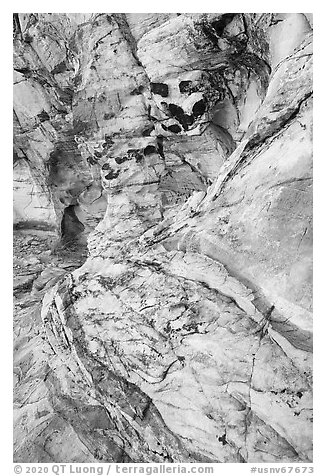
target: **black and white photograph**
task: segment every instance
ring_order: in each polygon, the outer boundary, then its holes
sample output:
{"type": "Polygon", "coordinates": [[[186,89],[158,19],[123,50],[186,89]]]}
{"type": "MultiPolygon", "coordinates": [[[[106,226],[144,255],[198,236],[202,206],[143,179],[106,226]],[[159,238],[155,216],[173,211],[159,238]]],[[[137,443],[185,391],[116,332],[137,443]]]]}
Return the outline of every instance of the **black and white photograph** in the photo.
{"type": "MultiPolygon", "coordinates": [[[[313,467],[312,324],[313,134],[313,13],[228,13],[228,2],[211,3],[211,13],[12,13],[13,31],[13,374],[13,460],[16,474],[33,467],[49,468],[48,474],[94,473],[107,475],[107,463],[122,464],[131,472],[141,464],[156,464],[161,475],[169,468],[193,468],[183,472],[224,474],[216,463],[250,463],[242,475],[255,473],[250,467],[288,468],[311,474],[313,467]],[[73,463],[71,472],[52,469],[73,463]]],[[[106,4],[106,9],[119,9],[119,2],[106,4]]],[[[196,11],[201,6],[192,2],[187,9],[196,11]]]]}

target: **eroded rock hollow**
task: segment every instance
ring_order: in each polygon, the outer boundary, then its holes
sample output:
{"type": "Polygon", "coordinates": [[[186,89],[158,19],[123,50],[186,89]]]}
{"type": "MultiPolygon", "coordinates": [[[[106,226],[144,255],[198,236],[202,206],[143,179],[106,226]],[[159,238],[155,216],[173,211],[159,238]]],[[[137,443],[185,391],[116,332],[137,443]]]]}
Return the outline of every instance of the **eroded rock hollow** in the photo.
{"type": "Polygon", "coordinates": [[[15,428],[14,459],[18,462],[307,462],[312,460],[312,268],[312,19],[310,14],[18,14],[14,14],[14,67],[15,339],[14,372],[15,428]]]}

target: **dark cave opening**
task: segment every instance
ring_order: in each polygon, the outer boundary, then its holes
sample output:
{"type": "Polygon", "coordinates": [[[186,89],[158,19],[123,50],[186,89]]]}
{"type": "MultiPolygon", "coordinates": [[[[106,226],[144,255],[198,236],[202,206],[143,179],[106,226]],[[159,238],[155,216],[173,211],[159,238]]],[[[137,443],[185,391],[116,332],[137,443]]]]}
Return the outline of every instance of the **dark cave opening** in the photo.
{"type": "Polygon", "coordinates": [[[61,224],[61,235],[62,241],[67,242],[73,241],[77,239],[80,234],[84,231],[85,227],[82,223],[78,218],[75,211],[75,205],[70,205],[65,208],[62,219],[61,224]]]}

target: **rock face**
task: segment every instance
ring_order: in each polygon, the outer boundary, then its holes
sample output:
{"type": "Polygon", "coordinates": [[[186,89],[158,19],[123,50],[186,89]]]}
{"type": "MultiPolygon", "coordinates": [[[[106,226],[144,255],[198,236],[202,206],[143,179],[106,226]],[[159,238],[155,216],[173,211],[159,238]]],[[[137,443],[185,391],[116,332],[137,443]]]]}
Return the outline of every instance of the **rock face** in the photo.
{"type": "Polygon", "coordinates": [[[14,91],[15,285],[15,462],[307,462],[312,460],[312,38],[312,20],[308,14],[14,14],[14,91]]]}

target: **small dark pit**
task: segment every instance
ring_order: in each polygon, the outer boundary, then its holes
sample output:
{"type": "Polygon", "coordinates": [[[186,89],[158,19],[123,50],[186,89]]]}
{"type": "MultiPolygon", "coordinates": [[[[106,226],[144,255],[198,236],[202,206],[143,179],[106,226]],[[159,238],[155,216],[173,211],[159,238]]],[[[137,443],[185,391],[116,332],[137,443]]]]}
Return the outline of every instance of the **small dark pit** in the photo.
{"type": "Polygon", "coordinates": [[[194,121],[194,117],[191,115],[185,114],[183,110],[180,106],[179,106],[172,103],[168,105],[170,113],[174,117],[175,117],[185,130],[188,130],[188,126],[192,125],[194,121]]]}
{"type": "Polygon", "coordinates": [[[119,175],[119,171],[114,172],[112,169],[105,177],[105,179],[109,180],[116,179],[119,175]]]}
{"type": "Polygon", "coordinates": [[[55,68],[50,72],[55,75],[56,74],[64,73],[67,69],[66,63],[64,60],[57,65],[56,64],[55,68]]]}
{"type": "Polygon", "coordinates": [[[226,439],[226,434],[223,434],[222,436],[218,438],[218,442],[219,441],[221,442],[223,446],[227,444],[228,443],[226,439]]]}
{"type": "Polygon", "coordinates": [[[111,145],[109,146],[113,145],[114,142],[111,137],[107,134],[105,134],[104,139],[106,144],[111,145]]]}
{"type": "Polygon", "coordinates": [[[172,115],[176,117],[185,115],[183,109],[179,106],[172,103],[168,105],[170,111],[172,115]]]}
{"type": "Polygon", "coordinates": [[[164,159],[164,154],[163,141],[163,139],[164,141],[163,136],[159,135],[161,136],[157,136],[157,140],[158,150],[159,155],[164,159]]]}
{"type": "Polygon", "coordinates": [[[194,117],[198,117],[205,113],[206,107],[206,103],[204,99],[202,99],[195,103],[192,109],[192,110],[194,117]]]}
{"type": "Polygon", "coordinates": [[[102,170],[111,170],[111,168],[110,164],[106,163],[102,166],[102,170]]]}
{"type": "Polygon", "coordinates": [[[88,156],[90,157],[87,157],[86,161],[87,159],[87,161],[90,165],[94,165],[97,164],[97,160],[92,156],[88,156]]]}
{"type": "Polygon", "coordinates": [[[127,152],[131,159],[135,159],[137,163],[141,162],[143,158],[143,155],[139,150],[135,149],[129,149],[127,152]]]}
{"type": "Polygon", "coordinates": [[[112,144],[105,142],[104,142],[102,146],[105,150],[109,149],[112,145],[112,144]]]}
{"type": "Polygon", "coordinates": [[[215,21],[212,22],[211,25],[214,29],[217,35],[221,37],[223,34],[226,27],[233,19],[236,15],[235,13],[225,13],[227,14],[223,14],[219,20],[215,21]]]}
{"type": "Polygon", "coordinates": [[[198,91],[198,86],[194,85],[193,85],[192,81],[188,80],[184,80],[179,83],[179,89],[181,93],[192,93],[198,91]]]}
{"type": "Polygon", "coordinates": [[[130,160],[130,158],[126,156],[122,156],[124,157],[117,157],[116,156],[115,161],[117,164],[121,164],[125,162],[126,161],[130,160]]]}
{"type": "Polygon", "coordinates": [[[149,146],[146,146],[144,150],[144,154],[145,156],[153,154],[157,152],[157,151],[156,147],[152,145],[147,145],[149,146]]]}
{"type": "Polygon", "coordinates": [[[29,33],[25,34],[24,39],[23,37],[24,42],[29,44],[33,42],[33,37],[29,34],[27,34],[29,33]]]}
{"type": "Polygon", "coordinates": [[[138,163],[142,162],[143,158],[143,155],[141,153],[137,152],[132,156],[135,158],[137,164],[138,163]]]}
{"type": "Polygon", "coordinates": [[[180,126],[176,124],[172,124],[174,125],[168,126],[168,130],[174,133],[179,133],[181,130],[180,126]]]}
{"type": "Polygon", "coordinates": [[[145,88],[141,85],[130,92],[131,95],[141,95],[144,89],[145,88]]]}
{"type": "Polygon", "coordinates": [[[213,44],[216,48],[218,45],[218,38],[213,28],[210,26],[203,24],[202,26],[202,30],[205,35],[213,44]]]}
{"type": "Polygon", "coordinates": [[[149,126],[151,127],[145,128],[142,132],[142,136],[145,137],[150,136],[151,132],[156,128],[153,126],[149,126]]]}
{"type": "Polygon", "coordinates": [[[40,122],[44,122],[49,120],[50,118],[47,112],[43,110],[43,111],[36,116],[39,118],[40,122]]]}
{"type": "Polygon", "coordinates": [[[167,85],[163,83],[151,83],[151,91],[155,94],[161,95],[163,97],[167,97],[169,93],[168,90],[168,85],[167,85]]]}

